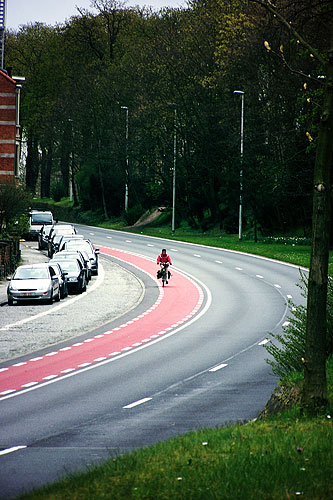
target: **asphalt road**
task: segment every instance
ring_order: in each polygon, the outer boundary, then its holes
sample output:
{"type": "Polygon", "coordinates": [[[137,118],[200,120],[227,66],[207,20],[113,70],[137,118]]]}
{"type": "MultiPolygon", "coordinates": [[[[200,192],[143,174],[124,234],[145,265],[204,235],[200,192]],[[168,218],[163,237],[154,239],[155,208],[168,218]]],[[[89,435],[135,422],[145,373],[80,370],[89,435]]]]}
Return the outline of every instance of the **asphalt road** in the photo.
{"type": "MultiPolygon", "coordinates": [[[[121,317],[75,339],[77,344],[85,344],[97,352],[97,345],[89,339],[106,342],[102,335],[109,332],[110,350],[116,339],[125,346],[130,334],[144,326],[140,341],[76,370],[1,397],[0,460],[0,490],[3,497],[12,498],[23,491],[55,480],[71,471],[75,471],[125,451],[155,443],[194,429],[223,425],[228,422],[255,418],[270,396],[276,383],[265,360],[267,354],[262,344],[269,339],[269,332],[278,332],[287,318],[287,299],[292,298],[295,303],[303,302],[298,286],[299,273],[297,268],[268,260],[212,248],[81,226],[79,232],[85,234],[107,254],[104,258],[132,270],[144,285],[145,293],[139,304],[121,317]],[[167,247],[175,268],[174,276],[162,295],[154,276],[156,269],[155,259],[162,247],[167,247]],[[172,322],[174,311],[184,312],[196,289],[202,294],[199,305],[181,321],[172,324],[153,338],[149,337],[159,321],[172,322]],[[186,299],[180,299],[182,289],[186,299]]],[[[71,348],[73,341],[67,340],[56,346],[58,353],[71,348]]],[[[55,349],[52,345],[52,351],[44,349],[37,354],[41,364],[55,349]]],[[[29,355],[15,360],[17,365],[29,361],[29,355]]]]}

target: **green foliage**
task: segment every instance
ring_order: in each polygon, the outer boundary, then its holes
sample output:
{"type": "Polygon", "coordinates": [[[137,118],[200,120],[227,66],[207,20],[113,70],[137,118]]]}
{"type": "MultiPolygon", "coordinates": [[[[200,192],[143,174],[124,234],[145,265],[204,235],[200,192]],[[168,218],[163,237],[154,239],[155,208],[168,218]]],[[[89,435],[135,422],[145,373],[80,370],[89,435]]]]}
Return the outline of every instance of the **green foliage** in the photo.
{"type": "MultiPolygon", "coordinates": [[[[283,328],[283,334],[270,334],[277,343],[271,342],[265,346],[267,351],[274,359],[267,359],[267,362],[272,368],[273,373],[283,379],[287,377],[294,371],[303,373],[304,368],[303,362],[305,354],[306,328],[307,311],[305,306],[299,305],[296,306],[292,301],[288,301],[292,316],[288,317],[288,322],[283,328]]],[[[328,359],[332,355],[333,335],[333,283],[331,278],[328,284],[327,313],[327,342],[326,355],[328,359]]],[[[303,273],[301,273],[301,282],[302,294],[306,299],[307,293],[307,279],[303,273]]]]}
{"type": "Polygon", "coordinates": [[[55,202],[59,202],[65,195],[66,197],[66,189],[63,183],[64,182],[59,181],[54,185],[53,185],[51,189],[51,193],[52,197],[55,202]]]}
{"type": "Polygon", "coordinates": [[[17,221],[21,220],[22,215],[27,214],[31,201],[31,197],[29,193],[27,193],[23,187],[17,186],[13,183],[4,183],[0,185],[0,235],[4,230],[8,233],[12,231],[18,232],[24,223],[15,224],[17,221]]]}

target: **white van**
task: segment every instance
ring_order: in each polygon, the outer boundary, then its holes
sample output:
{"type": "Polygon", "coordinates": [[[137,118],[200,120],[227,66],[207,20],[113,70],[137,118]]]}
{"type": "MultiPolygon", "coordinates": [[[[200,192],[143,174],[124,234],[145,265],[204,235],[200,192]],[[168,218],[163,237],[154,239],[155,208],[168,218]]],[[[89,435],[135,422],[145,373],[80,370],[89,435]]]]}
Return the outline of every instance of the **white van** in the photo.
{"type": "Polygon", "coordinates": [[[30,212],[30,223],[29,227],[28,238],[33,239],[38,239],[38,235],[43,225],[53,225],[54,221],[52,212],[48,211],[42,211],[34,210],[30,212]]]}

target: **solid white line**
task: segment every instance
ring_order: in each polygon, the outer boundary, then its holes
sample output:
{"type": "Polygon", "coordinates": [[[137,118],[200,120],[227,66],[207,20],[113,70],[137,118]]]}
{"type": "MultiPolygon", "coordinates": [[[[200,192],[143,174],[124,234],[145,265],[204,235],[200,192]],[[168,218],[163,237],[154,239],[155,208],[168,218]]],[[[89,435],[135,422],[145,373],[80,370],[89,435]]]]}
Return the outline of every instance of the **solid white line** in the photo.
{"type": "Polygon", "coordinates": [[[153,399],[151,398],[144,398],[142,399],[130,404],[123,407],[125,409],[130,409],[142,404],[143,404],[153,399]]]}
{"type": "Polygon", "coordinates": [[[21,449],[24,449],[28,447],[25,445],[23,446],[17,446],[13,447],[0,451],[0,455],[3,455],[11,453],[17,451],[21,449]]]}
{"type": "Polygon", "coordinates": [[[223,363],[210,369],[209,372],[215,372],[229,365],[225,363],[223,363]]]}

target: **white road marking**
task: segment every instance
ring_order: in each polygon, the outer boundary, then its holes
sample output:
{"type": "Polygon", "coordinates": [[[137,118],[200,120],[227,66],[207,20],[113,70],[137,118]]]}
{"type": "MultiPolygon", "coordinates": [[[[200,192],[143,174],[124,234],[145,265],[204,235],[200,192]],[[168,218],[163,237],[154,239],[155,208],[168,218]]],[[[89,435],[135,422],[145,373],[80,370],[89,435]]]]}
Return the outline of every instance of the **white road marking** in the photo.
{"type": "Polygon", "coordinates": [[[264,340],[258,343],[258,345],[264,345],[268,343],[269,342],[271,341],[268,339],[264,339],[264,340]]]}
{"type": "Polygon", "coordinates": [[[285,321],[282,326],[285,327],[289,326],[290,322],[289,321],[285,321]]]}
{"type": "Polygon", "coordinates": [[[287,293],[287,298],[290,299],[294,298],[293,297],[292,295],[288,294],[287,293]]]}
{"type": "Polygon", "coordinates": [[[3,372],[8,370],[8,368],[2,368],[1,370],[0,368],[0,372],[3,372]]]}
{"type": "Polygon", "coordinates": [[[275,287],[279,289],[282,287],[278,284],[274,284],[274,288],[275,287]]]}
{"type": "Polygon", "coordinates": [[[25,388],[31,387],[38,384],[38,382],[30,382],[21,386],[25,388]]]}
{"type": "Polygon", "coordinates": [[[223,363],[221,364],[216,366],[210,369],[209,372],[215,372],[229,365],[225,363],[223,363]]]}
{"type": "Polygon", "coordinates": [[[222,264],[223,262],[219,260],[215,260],[216,263],[222,264]]]}
{"type": "Polygon", "coordinates": [[[23,366],[27,364],[26,362],[23,362],[19,363],[12,365],[14,367],[18,367],[23,366]]]}
{"type": "Polygon", "coordinates": [[[25,445],[21,446],[17,446],[13,447],[0,451],[0,455],[4,455],[7,454],[23,449],[27,448],[27,446],[25,445]]]}
{"type": "Polygon", "coordinates": [[[154,247],[156,245],[150,244],[146,245],[149,247],[154,247]]]}
{"type": "Polygon", "coordinates": [[[123,407],[125,409],[130,409],[142,404],[143,404],[153,399],[151,398],[144,398],[142,399],[130,404],[123,407]]]}
{"type": "Polygon", "coordinates": [[[51,375],[44,377],[43,380],[51,380],[57,377],[59,375],[51,375]]]}
{"type": "Polygon", "coordinates": [[[126,240],[126,242],[131,243],[133,241],[131,240],[126,240]]]}
{"type": "Polygon", "coordinates": [[[261,279],[265,278],[261,275],[257,274],[256,277],[260,279],[261,279]]]}
{"type": "Polygon", "coordinates": [[[173,248],[169,249],[174,252],[178,252],[178,250],[173,248]]]}
{"type": "Polygon", "coordinates": [[[235,267],[236,270],[242,271],[243,269],[239,267],[235,267]]]}
{"type": "Polygon", "coordinates": [[[112,239],[112,237],[111,236],[107,236],[107,239],[112,239]]]}
{"type": "Polygon", "coordinates": [[[197,254],[193,254],[194,258],[195,257],[201,258],[201,255],[197,254]]]}

